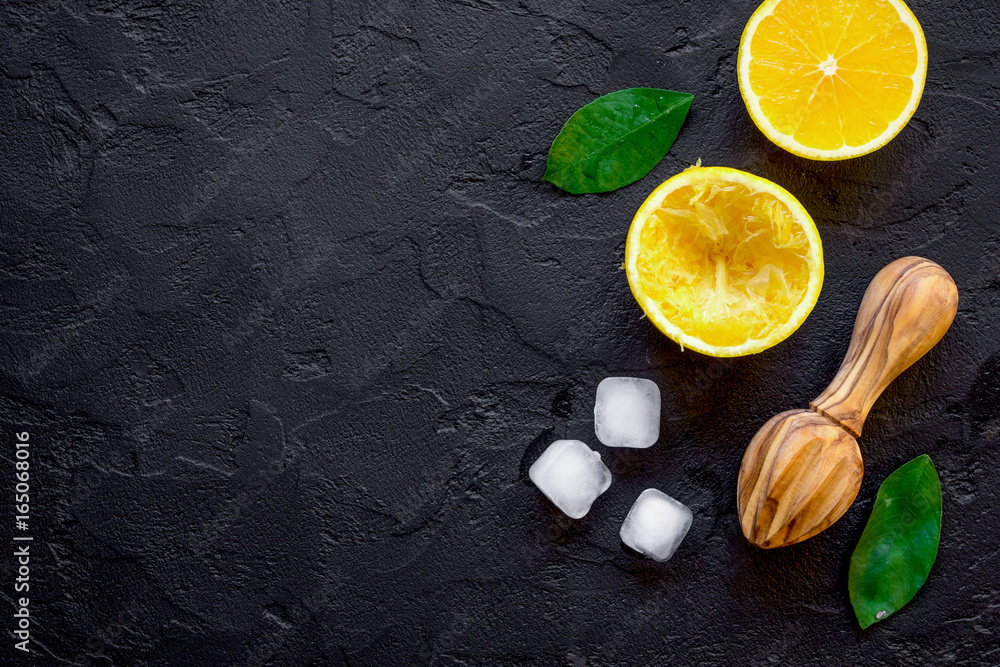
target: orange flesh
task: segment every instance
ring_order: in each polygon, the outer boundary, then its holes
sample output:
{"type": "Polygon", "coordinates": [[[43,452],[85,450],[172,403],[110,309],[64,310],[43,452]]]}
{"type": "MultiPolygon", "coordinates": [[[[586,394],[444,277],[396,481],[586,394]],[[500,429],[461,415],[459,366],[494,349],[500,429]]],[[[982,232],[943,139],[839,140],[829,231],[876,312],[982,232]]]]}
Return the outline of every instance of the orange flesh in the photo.
{"type": "Polygon", "coordinates": [[[773,14],[763,19],[756,29],[750,47],[749,79],[753,93],[759,97],[761,111],[779,132],[790,136],[803,145],[822,150],[860,146],[882,135],[891,123],[901,116],[911,97],[918,60],[916,38],[912,30],[900,20],[899,12],[886,0],[818,0],[808,3],[797,0],[786,0],[775,7],[773,14]]]}
{"type": "Polygon", "coordinates": [[[682,331],[715,346],[736,346],[753,339],[762,339],[786,322],[805,294],[809,280],[809,239],[787,206],[771,194],[754,191],[741,183],[688,184],[671,191],[646,221],[640,233],[640,244],[636,266],[643,291],[659,304],[665,317],[682,331]]]}

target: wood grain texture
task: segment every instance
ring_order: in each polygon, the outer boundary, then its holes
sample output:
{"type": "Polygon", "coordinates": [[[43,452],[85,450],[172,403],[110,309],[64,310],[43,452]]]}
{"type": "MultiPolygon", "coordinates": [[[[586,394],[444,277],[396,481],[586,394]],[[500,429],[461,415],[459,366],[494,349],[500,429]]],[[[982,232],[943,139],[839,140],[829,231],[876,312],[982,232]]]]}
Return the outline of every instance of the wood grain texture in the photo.
{"type": "Polygon", "coordinates": [[[748,541],[762,548],[773,548],[795,544],[819,533],[840,518],[853,502],[859,490],[863,473],[863,463],[856,439],[826,417],[809,410],[799,409],[782,413],[769,420],[756,434],[745,453],[738,480],[738,511],[743,532],[748,541]]]}
{"type": "Polygon", "coordinates": [[[759,547],[770,548],[795,544],[820,532],[840,518],[857,496],[863,474],[863,461],[856,441],[871,407],[888,384],[938,342],[947,331],[957,312],[958,294],[952,277],[936,263],[917,257],[905,257],[888,264],[873,278],[861,302],[848,352],[834,380],[821,395],[810,404],[811,410],[792,410],[773,417],[757,433],[744,454],[738,482],[738,509],[744,536],[759,547]]]}
{"type": "Polygon", "coordinates": [[[942,338],[950,326],[957,312],[958,298],[957,287],[949,274],[935,262],[917,257],[905,257],[888,264],[873,279],[864,296],[857,316],[849,349],[836,376],[826,390],[810,403],[811,408],[840,424],[858,438],[871,407],[890,382],[921,357],[942,338]]]}

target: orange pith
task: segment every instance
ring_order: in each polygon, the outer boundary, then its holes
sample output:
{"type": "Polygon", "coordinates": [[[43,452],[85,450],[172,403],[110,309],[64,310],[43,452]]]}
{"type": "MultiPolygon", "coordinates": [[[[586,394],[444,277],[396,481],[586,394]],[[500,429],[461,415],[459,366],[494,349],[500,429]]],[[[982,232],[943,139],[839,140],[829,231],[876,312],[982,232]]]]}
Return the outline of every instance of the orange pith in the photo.
{"type": "Polygon", "coordinates": [[[696,335],[710,345],[735,345],[766,336],[773,322],[782,322],[803,296],[808,280],[808,267],[805,259],[808,243],[802,230],[794,224],[788,208],[771,195],[752,192],[743,185],[732,184],[725,186],[685,186],[671,193],[644,228],[638,267],[646,292],[659,302],[666,317],[687,334],[696,335]]]}

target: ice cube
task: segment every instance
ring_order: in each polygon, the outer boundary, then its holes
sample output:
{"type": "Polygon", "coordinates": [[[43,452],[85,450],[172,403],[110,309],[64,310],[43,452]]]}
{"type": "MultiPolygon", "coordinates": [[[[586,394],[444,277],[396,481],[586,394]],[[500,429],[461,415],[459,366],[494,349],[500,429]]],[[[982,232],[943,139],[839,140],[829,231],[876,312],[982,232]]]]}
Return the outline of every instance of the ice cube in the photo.
{"type": "Polygon", "coordinates": [[[595,431],[598,439],[605,445],[612,447],[648,448],[656,442],[659,436],[660,410],[660,392],[656,383],[647,379],[624,377],[609,377],[600,382],[597,389],[595,407],[595,431]]]}
{"type": "Polygon", "coordinates": [[[689,508],[661,491],[651,488],[643,491],[633,505],[620,530],[621,540],[630,548],[658,562],[664,562],[671,558],[690,528],[694,516],[689,508]]]}
{"type": "Polygon", "coordinates": [[[601,460],[600,454],[592,450],[583,442],[575,440],[557,440],[551,444],[529,469],[529,478],[559,509],[572,518],[579,519],[586,515],[595,499],[608,489],[612,480],[610,471],[601,460]]]}

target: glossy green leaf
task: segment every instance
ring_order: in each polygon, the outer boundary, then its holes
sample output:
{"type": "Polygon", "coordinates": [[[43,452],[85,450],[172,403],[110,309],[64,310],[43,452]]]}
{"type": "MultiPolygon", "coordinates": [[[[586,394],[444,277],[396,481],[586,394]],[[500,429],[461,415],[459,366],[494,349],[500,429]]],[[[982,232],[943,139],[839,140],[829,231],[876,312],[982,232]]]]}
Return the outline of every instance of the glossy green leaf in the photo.
{"type": "Polygon", "coordinates": [[[851,559],[849,575],[849,594],[857,618],[862,628],[884,619],[908,603],[925,582],[937,555],[942,521],[942,501],[939,477],[931,460],[926,454],[908,462],[892,473],[881,485],[870,517],[851,559]]]}
{"type": "Polygon", "coordinates": [[[685,119],[693,99],[691,94],[651,88],[632,88],[602,96],[578,110],[564,126],[550,148],[544,179],[573,194],[604,192],[614,190],[639,180],[663,159],[674,141],[685,119]]]}

